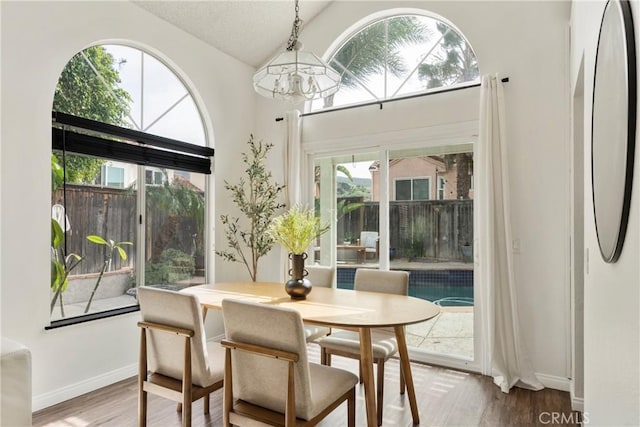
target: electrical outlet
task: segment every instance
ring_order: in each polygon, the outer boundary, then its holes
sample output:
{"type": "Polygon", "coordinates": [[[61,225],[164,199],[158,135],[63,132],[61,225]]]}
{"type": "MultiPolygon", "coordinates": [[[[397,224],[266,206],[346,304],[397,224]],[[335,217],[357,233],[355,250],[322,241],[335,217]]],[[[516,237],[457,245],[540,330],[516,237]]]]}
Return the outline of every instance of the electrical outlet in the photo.
{"type": "Polygon", "coordinates": [[[514,254],[519,254],[521,250],[521,243],[519,238],[517,238],[512,240],[512,250],[514,254]]]}

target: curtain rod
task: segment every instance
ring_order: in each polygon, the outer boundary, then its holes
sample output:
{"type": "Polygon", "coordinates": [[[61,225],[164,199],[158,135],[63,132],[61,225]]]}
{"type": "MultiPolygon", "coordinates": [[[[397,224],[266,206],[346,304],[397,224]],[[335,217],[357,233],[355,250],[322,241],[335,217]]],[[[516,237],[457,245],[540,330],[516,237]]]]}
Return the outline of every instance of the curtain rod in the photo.
{"type": "MultiPolygon", "coordinates": [[[[375,101],[362,104],[353,105],[306,113],[303,113],[299,116],[303,117],[339,111],[375,105],[379,105],[380,109],[382,110],[385,103],[398,101],[416,98],[461,90],[470,88],[481,87],[480,82],[472,85],[457,87],[444,89],[437,91],[422,93],[378,101],[375,101]]],[[[276,122],[284,121],[284,117],[275,117],[276,122]]],[[[503,83],[509,82],[509,76],[501,79],[503,83]]]]}

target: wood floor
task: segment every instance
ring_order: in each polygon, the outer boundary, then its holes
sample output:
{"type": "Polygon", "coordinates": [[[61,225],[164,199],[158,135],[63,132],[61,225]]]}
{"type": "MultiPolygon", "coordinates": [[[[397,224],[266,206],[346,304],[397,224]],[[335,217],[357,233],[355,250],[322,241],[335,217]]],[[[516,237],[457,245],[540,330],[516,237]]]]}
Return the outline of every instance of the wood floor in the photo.
{"type": "MultiPolygon", "coordinates": [[[[569,393],[548,389],[536,392],[515,388],[508,394],[502,393],[492,382],[492,378],[453,370],[414,363],[412,369],[420,413],[420,426],[496,426],[571,425],[567,421],[577,421],[579,414],[571,412],[569,393]],[[551,424],[554,414],[556,422],[551,424]]],[[[57,426],[64,427],[107,426],[120,427],[137,426],[137,385],[136,378],[131,378],[34,413],[33,426],[57,426]]],[[[399,369],[397,360],[391,359],[385,365],[384,426],[412,426],[412,421],[407,398],[399,394],[399,369]]],[[[173,402],[149,395],[148,426],[177,427],[181,425],[181,418],[173,402]]],[[[211,395],[211,410],[209,415],[204,416],[202,399],[195,403],[193,410],[193,426],[221,426],[222,390],[211,395]]],[[[346,425],[346,404],[342,404],[319,425],[326,427],[338,427],[346,425]]],[[[356,420],[358,426],[366,426],[363,393],[363,389],[360,385],[357,389],[357,407],[356,420]]],[[[358,368],[356,361],[334,356],[332,365],[356,372],[358,368]]],[[[318,346],[309,345],[309,357],[310,361],[319,361],[318,346]]]]}

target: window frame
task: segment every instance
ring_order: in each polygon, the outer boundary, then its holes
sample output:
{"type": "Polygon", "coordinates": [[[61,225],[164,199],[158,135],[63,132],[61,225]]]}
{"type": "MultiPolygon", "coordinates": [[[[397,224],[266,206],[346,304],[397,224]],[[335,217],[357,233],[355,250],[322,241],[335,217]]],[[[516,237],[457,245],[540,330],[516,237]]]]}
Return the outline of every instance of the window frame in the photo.
{"type": "MultiPolygon", "coordinates": [[[[137,165],[138,172],[149,165],[175,168],[176,163],[184,166],[191,172],[211,174],[211,158],[215,153],[214,149],[145,133],[67,114],[53,111],[52,116],[52,150],[61,150],[65,153],[98,156],[107,160],[116,160],[137,165]],[[170,146],[175,150],[182,148],[186,153],[173,151],[167,155],[165,146],[170,146]],[[138,161],[122,159],[127,153],[131,154],[138,161]],[[192,155],[193,152],[210,154],[196,156],[192,155]],[[146,163],[139,161],[143,153],[146,163]],[[131,140],[136,141],[139,145],[131,145],[131,140]],[[71,150],[66,146],[70,144],[71,150]]],[[[46,330],[106,318],[137,311],[139,307],[136,303],[129,306],[114,308],[88,314],[49,321],[49,325],[44,326],[46,330]]],[[[138,220],[138,236],[142,235],[139,231],[144,228],[143,216],[146,203],[141,204],[139,195],[136,205],[138,220]]],[[[142,257],[138,257],[136,272],[145,267],[142,257]]],[[[141,286],[145,281],[138,279],[135,287],[141,286]]],[[[138,239],[138,248],[143,240],[138,239]]],[[[62,201],[66,211],[66,201],[62,201]]]]}
{"type": "Polygon", "coordinates": [[[414,201],[418,200],[420,201],[429,200],[433,200],[431,196],[431,176],[417,176],[415,177],[400,177],[394,178],[394,189],[393,200],[396,201],[400,200],[403,201],[414,201]],[[397,183],[400,181],[408,181],[412,184],[410,185],[411,193],[410,199],[397,199],[397,183]],[[414,188],[415,182],[420,180],[427,180],[427,189],[428,193],[426,199],[415,199],[414,192],[415,194],[414,188]]]}
{"type": "MultiPolygon", "coordinates": [[[[371,26],[400,17],[410,17],[427,18],[444,25],[451,31],[455,32],[470,50],[475,60],[475,66],[478,74],[475,79],[429,89],[426,84],[423,89],[406,93],[399,91],[404,85],[418,70],[418,65],[406,76],[402,77],[402,82],[396,91],[390,96],[386,93],[387,89],[386,77],[388,73],[386,65],[382,74],[385,79],[385,90],[384,96],[380,97],[375,96],[374,91],[366,87],[358,80],[359,87],[369,93],[373,98],[362,101],[350,102],[338,105],[320,105],[316,107],[314,102],[307,102],[303,116],[308,115],[319,114],[330,111],[336,111],[364,106],[377,105],[382,109],[382,104],[395,101],[410,99],[423,96],[480,86],[480,74],[478,57],[472,45],[462,31],[450,21],[440,15],[423,10],[415,9],[410,10],[405,9],[389,11],[383,14],[376,14],[361,20],[338,37],[331,45],[323,57],[327,63],[332,64],[334,58],[354,37],[371,26]]],[[[421,57],[419,65],[424,63],[431,54],[432,49],[421,57]]],[[[343,63],[337,69],[339,73],[348,72],[349,68],[343,69],[343,63]]],[[[439,40],[434,47],[441,45],[439,40]]],[[[409,68],[414,67],[410,64],[409,68]]]]}

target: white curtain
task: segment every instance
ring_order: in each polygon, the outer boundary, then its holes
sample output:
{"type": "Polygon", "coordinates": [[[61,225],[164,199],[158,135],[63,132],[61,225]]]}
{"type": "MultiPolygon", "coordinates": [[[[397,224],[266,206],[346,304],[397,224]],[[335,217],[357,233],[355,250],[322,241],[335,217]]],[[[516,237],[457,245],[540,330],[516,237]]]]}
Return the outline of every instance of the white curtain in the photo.
{"type": "Polygon", "coordinates": [[[487,303],[488,313],[485,333],[490,347],[491,371],[495,383],[506,393],[515,385],[536,390],[544,388],[534,373],[521,338],[519,323],[511,246],[512,244],[507,146],[505,127],[505,105],[502,80],[497,76],[483,76],[481,86],[478,164],[481,174],[478,203],[480,211],[480,233],[483,238],[479,256],[485,260],[481,264],[481,278],[487,285],[487,303]]]}
{"type": "Polygon", "coordinates": [[[286,112],[285,119],[287,128],[285,138],[286,144],[284,152],[285,178],[285,203],[288,208],[296,204],[301,204],[302,187],[303,181],[301,174],[301,113],[297,110],[286,112]]]}
{"type": "MultiPolygon", "coordinates": [[[[286,131],[285,136],[284,163],[285,167],[284,174],[284,178],[285,190],[284,188],[285,204],[287,209],[296,204],[301,204],[303,181],[301,174],[301,160],[302,156],[301,141],[301,113],[297,110],[293,110],[285,113],[285,119],[286,131]]],[[[289,262],[287,250],[281,246],[282,271],[282,275],[281,279],[287,279],[289,270],[289,262]]]]}

